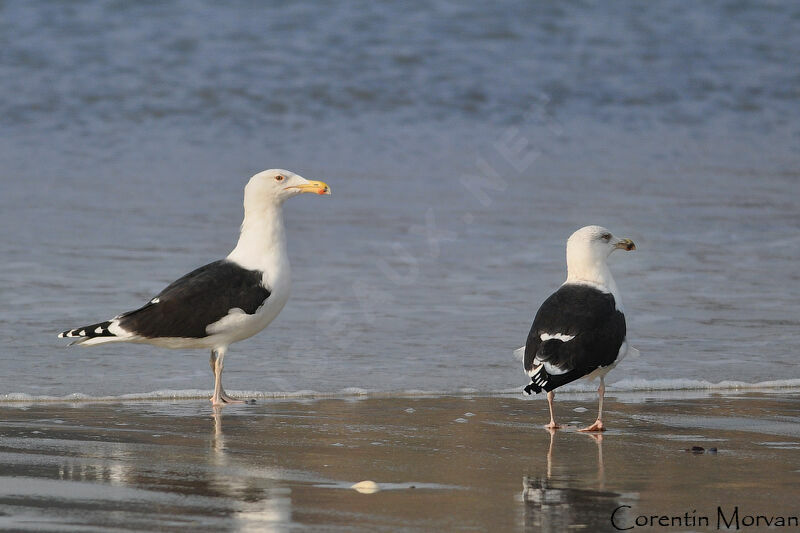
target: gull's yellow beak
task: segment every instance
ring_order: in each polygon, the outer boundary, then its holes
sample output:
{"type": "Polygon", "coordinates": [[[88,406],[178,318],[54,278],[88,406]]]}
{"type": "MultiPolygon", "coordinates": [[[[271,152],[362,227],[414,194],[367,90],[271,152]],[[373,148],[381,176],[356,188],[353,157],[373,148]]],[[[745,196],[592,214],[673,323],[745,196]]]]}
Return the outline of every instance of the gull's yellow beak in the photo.
{"type": "Polygon", "coordinates": [[[300,190],[301,193],[314,193],[322,195],[330,195],[331,193],[329,186],[325,183],[320,181],[313,181],[309,180],[308,182],[303,184],[290,187],[300,190]]]}
{"type": "Polygon", "coordinates": [[[636,250],[636,244],[630,239],[626,238],[621,240],[616,244],[616,248],[622,249],[628,251],[636,250]]]}

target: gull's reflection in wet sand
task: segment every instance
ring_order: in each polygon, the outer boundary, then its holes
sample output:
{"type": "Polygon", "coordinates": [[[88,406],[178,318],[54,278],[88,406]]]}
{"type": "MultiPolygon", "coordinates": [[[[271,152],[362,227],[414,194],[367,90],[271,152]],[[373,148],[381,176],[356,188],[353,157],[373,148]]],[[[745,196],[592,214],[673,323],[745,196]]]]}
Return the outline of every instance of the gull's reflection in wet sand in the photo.
{"type": "Polygon", "coordinates": [[[222,408],[219,406],[212,406],[212,416],[214,423],[214,430],[211,441],[215,457],[219,460],[218,465],[224,464],[225,437],[222,428],[222,408]]]}
{"type": "MultiPolygon", "coordinates": [[[[585,455],[581,457],[574,452],[561,458],[556,466],[556,430],[550,429],[550,440],[547,455],[546,476],[524,476],[522,498],[524,506],[524,528],[545,532],[561,532],[574,528],[589,528],[589,530],[607,530],[610,526],[610,516],[613,510],[620,505],[621,494],[605,490],[605,471],[603,457],[603,435],[597,434],[585,435],[595,441],[597,451],[595,468],[590,468],[588,461],[595,462],[585,455]],[[588,469],[597,472],[589,478],[586,474],[588,469]],[[560,473],[554,475],[554,468],[560,473]]],[[[573,434],[560,433],[562,437],[573,438],[573,434]]]]}
{"type": "Polygon", "coordinates": [[[582,433],[595,441],[597,445],[597,479],[598,487],[601,491],[605,489],[605,472],[603,456],[603,435],[599,433],[582,433]]]}
{"type": "MultiPolygon", "coordinates": [[[[250,530],[269,531],[275,528],[280,529],[291,523],[291,489],[281,483],[279,474],[256,464],[241,463],[230,456],[223,427],[223,409],[218,406],[212,407],[213,431],[211,435],[209,461],[210,465],[211,483],[215,490],[227,497],[232,503],[231,521],[238,530],[250,530]]],[[[235,446],[235,434],[232,441],[235,446]]]]}

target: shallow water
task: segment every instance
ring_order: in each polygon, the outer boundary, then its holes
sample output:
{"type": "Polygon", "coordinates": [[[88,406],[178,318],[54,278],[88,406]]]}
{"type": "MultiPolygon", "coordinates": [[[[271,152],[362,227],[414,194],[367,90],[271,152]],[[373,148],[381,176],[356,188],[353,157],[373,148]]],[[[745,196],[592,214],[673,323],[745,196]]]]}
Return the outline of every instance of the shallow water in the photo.
{"type": "Polygon", "coordinates": [[[636,241],[640,251],[612,258],[628,317],[630,340],[643,356],[625,362],[609,376],[619,389],[704,387],[724,381],[749,384],[797,379],[800,232],[800,7],[790,3],[718,2],[703,5],[575,2],[550,5],[507,2],[471,7],[441,0],[404,6],[297,2],[276,9],[260,5],[181,2],[164,5],[90,1],[80,4],[0,3],[0,228],[0,340],[0,395],[28,398],[79,393],[98,397],[210,389],[207,354],[118,345],[66,350],[55,333],[136,307],[184,272],[227,254],[235,242],[241,211],[241,188],[253,172],[279,166],[331,184],[332,198],[299,198],[286,205],[294,283],[293,297],[267,332],[234,346],[225,364],[228,389],[261,392],[509,390],[526,382],[510,352],[523,344],[538,304],[564,280],[563,242],[576,227],[596,222],[636,241]]]}

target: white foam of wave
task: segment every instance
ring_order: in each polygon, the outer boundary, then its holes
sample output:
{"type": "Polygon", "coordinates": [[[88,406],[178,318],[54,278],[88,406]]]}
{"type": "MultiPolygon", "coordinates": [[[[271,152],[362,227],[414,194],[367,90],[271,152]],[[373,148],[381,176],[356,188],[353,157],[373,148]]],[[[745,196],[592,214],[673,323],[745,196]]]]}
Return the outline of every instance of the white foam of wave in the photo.
{"type": "MultiPolygon", "coordinates": [[[[680,379],[664,379],[650,380],[638,378],[628,378],[607,385],[608,393],[619,394],[649,392],[714,391],[765,391],[795,389],[800,390],[800,379],[789,379],[765,381],[752,383],[740,381],[727,380],[716,383],[704,380],[680,379]]],[[[356,387],[349,387],[333,392],[322,392],[313,390],[281,391],[229,391],[233,395],[243,398],[264,399],[298,399],[309,398],[313,399],[362,397],[377,398],[400,397],[424,397],[492,395],[512,395],[521,394],[522,386],[502,390],[486,391],[470,388],[463,388],[452,390],[423,390],[415,389],[392,391],[373,390],[356,387]]],[[[138,401],[207,400],[211,395],[211,390],[188,389],[190,390],[163,390],[141,393],[135,393],[112,396],[94,396],[82,393],[74,393],[62,396],[34,395],[20,392],[0,394],[0,403],[61,403],[138,401]]],[[[596,393],[597,382],[579,381],[558,389],[566,393],[596,393]]]]}
{"type": "MultiPolygon", "coordinates": [[[[616,391],[670,391],[693,390],[756,390],[789,389],[800,388],[800,379],[790,379],[774,380],[751,383],[742,381],[726,380],[716,383],[704,380],[680,379],[663,379],[649,380],[638,378],[628,378],[615,382],[610,386],[616,391]]],[[[593,390],[594,386],[589,388],[593,390]]]]}
{"type": "MultiPolygon", "coordinates": [[[[649,380],[641,378],[628,378],[611,383],[606,383],[607,393],[650,392],[662,391],[666,392],[697,391],[745,391],[789,389],[800,389],[800,379],[772,380],[752,383],[732,380],[725,380],[717,383],[704,380],[682,379],[663,379],[649,380]]],[[[558,392],[573,393],[596,393],[599,381],[587,381],[581,380],[559,388],[558,392]]],[[[511,389],[504,389],[501,393],[508,394],[521,391],[522,386],[511,389]]]]}

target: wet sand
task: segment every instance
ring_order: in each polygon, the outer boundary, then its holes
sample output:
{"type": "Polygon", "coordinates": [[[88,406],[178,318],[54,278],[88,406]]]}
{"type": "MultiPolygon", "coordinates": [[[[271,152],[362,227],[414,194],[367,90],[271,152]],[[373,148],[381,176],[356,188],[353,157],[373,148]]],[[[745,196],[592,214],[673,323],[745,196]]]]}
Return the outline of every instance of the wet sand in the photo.
{"type": "Polygon", "coordinates": [[[769,393],[655,396],[609,395],[606,402],[608,431],[599,437],[580,433],[575,428],[593,422],[597,402],[592,395],[563,395],[557,399],[557,415],[571,426],[552,434],[541,427],[547,420],[546,401],[515,396],[473,397],[417,397],[260,401],[255,405],[225,407],[218,415],[203,401],[51,404],[0,404],[0,530],[103,531],[281,531],[301,529],[336,531],[566,531],[570,530],[613,531],[611,515],[617,509],[617,525],[640,531],[716,531],[719,505],[728,520],[738,505],[741,531],[762,531],[765,527],[747,527],[747,516],[788,517],[800,515],[800,391],[778,391],[769,393]],[[638,516],[670,516],[671,526],[636,527],[638,516]],[[365,479],[376,482],[380,491],[362,494],[350,486],[365,479]],[[701,454],[684,451],[695,446],[705,449],[701,454]]]}

